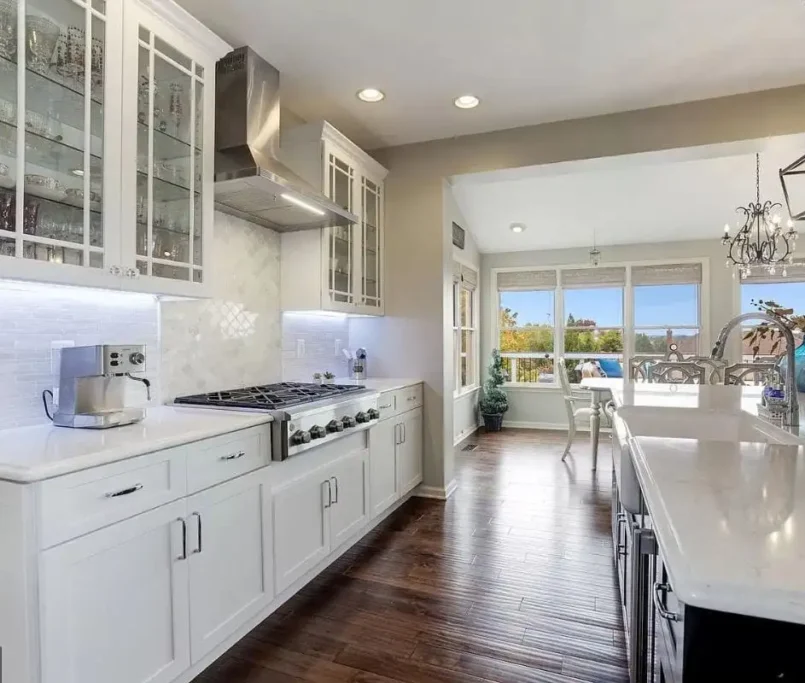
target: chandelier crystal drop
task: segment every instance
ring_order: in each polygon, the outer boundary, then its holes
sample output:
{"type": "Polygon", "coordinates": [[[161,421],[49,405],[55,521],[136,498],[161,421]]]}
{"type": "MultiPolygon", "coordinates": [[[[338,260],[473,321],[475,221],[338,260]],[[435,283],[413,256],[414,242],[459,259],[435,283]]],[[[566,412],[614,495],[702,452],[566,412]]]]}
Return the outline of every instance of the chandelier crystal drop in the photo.
{"type": "Polygon", "coordinates": [[[782,204],[769,201],[761,202],[760,191],[760,155],[756,154],[756,202],[737,208],[736,212],[740,214],[742,224],[733,238],[729,235],[729,224],[725,226],[721,243],[728,247],[727,267],[736,266],[741,278],[749,277],[753,272],[765,272],[771,275],[775,274],[778,266],[782,266],[781,274],[784,278],[787,274],[786,265],[792,263],[798,235],[790,218],[785,230],[782,225],[782,220],[777,210],[782,208],[782,204]]]}

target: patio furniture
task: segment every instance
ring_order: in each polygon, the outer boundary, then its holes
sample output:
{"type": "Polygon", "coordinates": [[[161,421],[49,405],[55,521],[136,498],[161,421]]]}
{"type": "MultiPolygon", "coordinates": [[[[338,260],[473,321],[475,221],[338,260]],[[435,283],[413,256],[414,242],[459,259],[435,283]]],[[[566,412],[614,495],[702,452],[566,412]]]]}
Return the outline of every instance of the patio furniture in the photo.
{"type": "Polygon", "coordinates": [[[589,403],[588,397],[580,392],[575,393],[569,380],[567,368],[564,358],[560,358],[557,362],[560,383],[563,393],[564,402],[568,417],[568,440],[563,454],[561,459],[564,461],[570,451],[576,432],[576,419],[580,417],[585,417],[589,419],[593,417],[593,410],[589,403]],[[586,405],[577,408],[577,402],[584,402],[586,405]]]}
{"type": "Polygon", "coordinates": [[[649,369],[649,381],[653,383],[678,384],[706,384],[705,367],[692,361],[656,361],[649,369]]]}

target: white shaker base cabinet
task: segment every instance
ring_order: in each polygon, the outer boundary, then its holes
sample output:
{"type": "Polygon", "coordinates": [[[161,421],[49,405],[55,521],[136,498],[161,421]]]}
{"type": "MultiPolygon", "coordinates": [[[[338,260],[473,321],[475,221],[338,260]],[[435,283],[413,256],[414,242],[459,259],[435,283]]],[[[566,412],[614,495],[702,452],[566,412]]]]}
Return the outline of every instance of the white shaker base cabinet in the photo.
{"type": "Polygon", "coordinates": [[[41,555],[40,593],[42,650],[42,683],[169,683],[190,666],[189,605],[187,586],[188,563],[183,560],[182,523],[185,513],[185,501],[181,500],[45,551],[41,555]]]}
{"type": "Polygon", "coordinates": [[[292,584],[325,558],[329,552],[329,518],[326,513],[328,506],[328,473],[325,468],[318,468],[273,490],[274,564],[276,588],[278,593],[292,584]]]}
{"type": "Polygon", "coordinates": [[[368,521],[367,472],[366,467],[368,452],[364,449],[351,453],[275,488],[273,492],[276,590],[278,594],[293,584],[343,543],[363,529],[368,521]]]}
{"type": "Polygon", "coordinates": [[[191,656],[194,664],[239,628],[245,621],[261,612],[274,597],[270,492],[266,475],[258,471],[199,493],[187,499],[187,536],[189,571],[191,656]]]}
{"type": "Polygon", "coordinates": [[[398,473],[397,477],[400,489],[400,495],[404,495],[422,482],[423,478],[423,416],[422,409],[418,408],[402,415],[403,420],[401,425],[402,441],[397,447],[397,461],[398,473]]]}
{"type": "Polygon", "coordinates": [[[331,548],[337,548],[357,533],[368,521],[367,509],[369,504],[367,493],[367,451],[359,451],[346,456],[332,465],[331,478],[333,501],[329,508],[331,548]]]}
{"type": "Polygon", "coordinates": [[[401,400],[399,395],[390,397],[384,394],[381,402],[389,406],[389,417],[385,417],[381,407],[381,421],[375,424],[371,429],[369,440],[370,446],[370,494],[372,515],[376,516],[384,512],[396,501],[410,492],[423,481],[423,414],[421,406],[410,410],[397,410],[397,406],[411,405],[409,401],[401,400]]]}
{"type": "Polygon", "coordinates": [[[4,577],[0,598],[0,682],[5,683],[188,683],[407,499],[421,475],[421,408],[393,415],[370,429],[356,430],[343,438],[282,462],[270,461],[270,425],[261,425],[27,484],[0,481],[0,576],[4,577]]]}
{"type": "Polygon", "coordinates": [[[372,515],[380,514],[393,504],[398,498],[396,454],[398,429],[399,425],[394,419],[386,419],[377,423],[371,428],[369,437],[370,447],[370,484],[372,515]]]}

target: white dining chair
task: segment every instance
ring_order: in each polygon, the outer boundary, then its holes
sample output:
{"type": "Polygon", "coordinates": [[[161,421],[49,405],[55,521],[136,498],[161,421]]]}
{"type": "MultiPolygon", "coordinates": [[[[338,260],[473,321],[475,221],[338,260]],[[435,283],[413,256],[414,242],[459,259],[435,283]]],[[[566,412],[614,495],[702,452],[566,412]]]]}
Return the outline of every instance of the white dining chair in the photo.
{"type": "Polygon", "coordinates": [[[589,404],[589,396],[580,392],[575,394],[570,382],[564,357],[557,361],[560,384],[563,392],[563,396],[568,418],[568,440],[563,454],[561,460],[564,461],[569,453],[576,433],[576,419],[581,417],[589,419],[592,413],[592,409],[589,404]],[[576,407],[578,402],[584,402],[587,404],[580,407],[576,407]]]}

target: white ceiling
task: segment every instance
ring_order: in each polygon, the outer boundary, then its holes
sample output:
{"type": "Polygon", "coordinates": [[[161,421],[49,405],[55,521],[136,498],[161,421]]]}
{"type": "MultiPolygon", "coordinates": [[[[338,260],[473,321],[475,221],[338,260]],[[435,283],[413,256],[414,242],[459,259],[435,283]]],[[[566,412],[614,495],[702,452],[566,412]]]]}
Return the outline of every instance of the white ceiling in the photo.
{"type": "Polygon", "coordinates": [[[325,118],[361,145],[370,148],[434,139],[771,88],[805,82],[805,43],[802,39],[805,6],[801,0],[497,0],[227,0],[178,0],[181,4],[235,46],[249,44],[283,73],[283,104],[307,120],[325,118]],[[368,86],[381,88],[388,96],[381,104],[367,104],[357,101],[355,91],[368,86]],[[452,106],[453,97],[469,92],[483,100],[477,110],[459,110],[452,106]]]}
{"type": "Polygon", "coordinates": [[[734,208],[755,200],[755,148],[764,147],[761,159],[761,199],[784,202],[777,169],[787,165],[805,152],[805,136],[793,136],[764,142],[628,156],[455,177],[452,182],[454,195],[481,252],[503,252],[592,246],[594,228],[597,245],[607,245],[720,238],[725,222],[735,226],[738,218],[734,208]],[[509,227],[514,221],[528,226],[523,233],[514,234],[509,227]]]}

